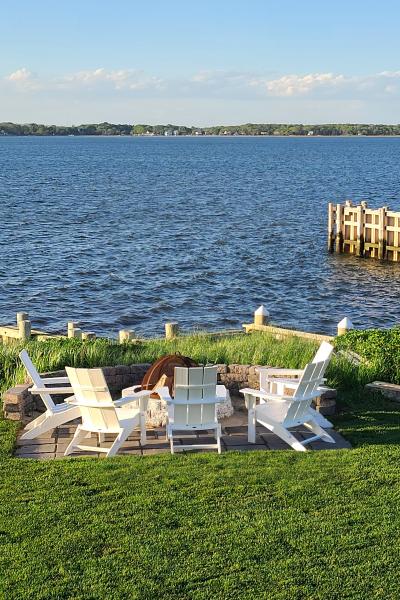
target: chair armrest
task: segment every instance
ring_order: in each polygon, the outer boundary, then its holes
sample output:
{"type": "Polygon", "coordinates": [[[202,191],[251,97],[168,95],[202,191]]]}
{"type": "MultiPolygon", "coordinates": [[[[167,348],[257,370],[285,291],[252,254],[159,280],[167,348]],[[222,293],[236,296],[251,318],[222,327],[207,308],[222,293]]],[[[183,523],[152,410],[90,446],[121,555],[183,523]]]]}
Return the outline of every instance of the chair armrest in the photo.
{"type": "Polygon", "coordinates": [[[53,388],[47,387],[39,388],[35,386],[34,386],[27,390],[33,394],[39,394],[43,393],[52,394],[59,394],[64,395],[64,394],[68,395],[73,394],[73,388],[71,387],[57,387],[53,388]]]}
{"type": "Polygon", "coordinates": [[[144,398],[149,398],[149,397],[152,392],[151,390],[141,390],[139,391],[134,393],[133,395],[125,396],[119,399],[114,402],[115,406],[123,406],[123,405],[137,401],[139,401],[144,398]]]}
{"type": "Polygon", "coordinates": [[[299,385],[299,381],[298,380],[288,379],[282,379],[278,378],[280,379],[275,379],[271,380],[271,383],[281,384],[285,387],[292,389],[296,389],[299,385]]]}
{"type": "Polygon", "coordinates": [[[43,378],[42,381],[43,383],[48,384],[53,384],[58,383],[56,384],[66,383],[70,383],[68,377],[55,377],[53,378],[43,378]]]}
{"type": "Polygon", "coordinates": [[[155,390],[150,390],[150,393],[157,393],[160,398],[161,399],[168,403],[171,403],[173,399],[170,396],[169,392],[169,388],[165,386],[158,388],[155,390]]]}
{"type": "Polygon", "coordinates": [[[181,400],[172,399],[172,398],[167,401],[169,405],[198,405],[202,404],[206,405],[210,405],[214,404],[215,405],[220,403],[221,399],[217,397],[214,398],[206,399],[181,400]]]}
{"type": "Polygon", "coordinates": [[[265,399],[274,394],[271,394],[262,390],[258,390],[250,388],[245,388],[238,390],[245,395],[251,396],[255,398],[261,398],[265,399]]]}
{"type": "Polygon", "coordinates": [[[267,377],[274,377],[272,378],[283,376],[283,379],[285,376],[294,377],[299,377],[303,374],[304,370],[302,369],[285,369],[273,368],[269,368],[264,370],[265,373],[267,377]]]}
{"type": "Polygon", "coordinates": [[[128,390],[131,392],[135,394],[141,391],[151,391],[149,390],[142,390],[142,386],[140,384],[136,384],[136,385],[129,386],[124,390],[128,390]]]}
{"type": "Polygon", "coordinates": [[[98,403],[100,402],[98,402],[87,400],[80,400],[67,398],[66,401],[68,404],[79,407],[98,408],[98,409],[107,408],[114,408],[115,410],[115,403],[112,401],[98,403]]]}
{"type": "Polygon", "coordinates": [[[265,399],[272,402],[276,401],[280,402],[288,400],[293,400],[293,396],[288,396],[270,393],[259,390],[249,388],[245,388],[240,390],[245,396],[249,396],[254,402],[258,398],[265,399]]]}

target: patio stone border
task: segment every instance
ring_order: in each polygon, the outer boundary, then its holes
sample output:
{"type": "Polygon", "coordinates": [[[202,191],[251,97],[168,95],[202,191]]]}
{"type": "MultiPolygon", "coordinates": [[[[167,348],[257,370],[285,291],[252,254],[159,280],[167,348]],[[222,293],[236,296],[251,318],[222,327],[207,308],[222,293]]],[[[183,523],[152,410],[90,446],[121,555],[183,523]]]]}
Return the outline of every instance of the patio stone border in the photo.
{"type": "MultiPolygon", "coordinates": [[[[76,426],[70,423],[53,430],[34,440],[18,440],[14,457],[40,460],[53,459],[63,459],[66,448],[73,436],[76,426]]],[[[247,425],[236,425],[222,424],[222,435],[221,439],[222,451],[238,451],[242,452],[253,451],[288,450],[289,446],[278,437],[261,426],[257,426],[256,444],[249,444],[247,437],[247,425]]],[[[128,455],[145,456],[156,454],[170,453],[170,443],[165,438],[165,429],[147,430],[147,444],[141,445],[139,432],[135,431],[122,446],[118,455],[128,455]]],[[[336,444],[329,444],[319,440],[311,443],[306,447],[310,450],[334,450],[351,448],[350,444],[336,431],[329,428],[328,432],[334,439],[336,444]]],[[[175,443],[178,453],[179,445],[206,444],[215,443],[215,440],[209,432],[199,432],[175,438],[175,443]]],[[[293,433],[301,442],[311,436],[309,431],[303,427],[298,427],[293,433]]],[[[85,456],[100,458],[106,457],[103,453],[78,451],[73,453],[72,457],[85,456]]],[[[85,444],[98,448],[97,436],[93,435],[85,440],[85,444]]],[[[105,442],[101,443],[103,447],[111,445],[114,437],[106,434],[105,442]]],[[[243,414],[243,423],[247,417],[243,414]]],[[[190,451],[185,449],[185,453],[190,451]]]]}

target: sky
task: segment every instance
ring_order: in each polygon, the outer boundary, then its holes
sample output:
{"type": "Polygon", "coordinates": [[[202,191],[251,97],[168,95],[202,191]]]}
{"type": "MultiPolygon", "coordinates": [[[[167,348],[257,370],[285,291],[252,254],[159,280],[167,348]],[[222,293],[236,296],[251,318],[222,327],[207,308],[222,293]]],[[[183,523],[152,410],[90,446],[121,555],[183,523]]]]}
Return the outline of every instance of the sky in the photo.
{"type": "Polygon", "coordinates": [[[115,123],[168,123],[199,126],[246,123],[324,123],[341,122],[400,123],[400,37],[398,33],[400,3],[393,0],[212,0],[2,0],[0,44],[0,121],[31,122],[66,125],[107,121],[115,123]]]}

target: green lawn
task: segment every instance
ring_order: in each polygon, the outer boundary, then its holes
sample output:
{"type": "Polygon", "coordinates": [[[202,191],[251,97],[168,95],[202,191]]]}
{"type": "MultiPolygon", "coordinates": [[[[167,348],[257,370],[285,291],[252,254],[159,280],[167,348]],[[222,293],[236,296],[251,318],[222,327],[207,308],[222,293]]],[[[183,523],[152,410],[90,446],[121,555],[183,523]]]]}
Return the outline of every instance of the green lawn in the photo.
{"type": "MultiPolygon", "coordinates": [[[[328,378],[341,387],[340,398],[341,413],[334,419],[338,427],[355,447],[351,450],[302,453],[287,451],[213,454],[137,457],[117,457],[105,460],[87,458],[42,462],[10,458],[15,426],[0,421],[2,457],[0,461],[0,598],[17,600],[28,598],[89,600],[100,599],[288,599],[398,599],[400,595],[398,568],[400,549],[400,406],[363,392],[363,384],[368,375],[368,367],[357,369],[338,359],[332,367],[328,378]]],[[[275,364],[301,363],[314,349],[269,341],[250,336],[236,341],[240,358],[228,362],[252,362],[250,354],[270,358],[274,346],[275,364]]],[[[206,344],[191,340],[194,355],[196,345],[208,361],[212,352],[218,353],[211,340],[206,344]]]]}

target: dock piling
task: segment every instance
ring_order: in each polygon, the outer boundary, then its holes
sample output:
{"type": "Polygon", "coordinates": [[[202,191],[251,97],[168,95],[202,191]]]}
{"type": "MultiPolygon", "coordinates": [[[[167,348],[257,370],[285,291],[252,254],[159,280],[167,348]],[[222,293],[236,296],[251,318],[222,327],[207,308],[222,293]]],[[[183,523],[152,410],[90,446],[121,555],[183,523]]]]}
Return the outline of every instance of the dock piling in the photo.
{"type": "Polygon", "coordinates": [[[354,329],[353,323],[351,321],[348,317],[345,317],[338,323],[337,328],[337,334],[338,336],[343,335],[349,331],[349,330],[354,329]]]}
{"type": "Polygon", "coordinates": [[[269,319],[269,313],[267,309],[266,309],[264,305],[260,305],[260,306],[254,313],[254,325],[268,325],[269,319]]]}
{"type": "Polygon", "coordinates": [[[119,342],[120,344],[132,341],[135,339],[135,332],[132,330],[120,330],[119,333],[119,342]]]}
{"type": "Polygon", "coordinates": [[[177,337],[179,333],[179,326],[177,322],[167,322],[169,323],[165,323],[165,337],[168,341],[177,337]]]}
{"type": "Polygon", "coordinates": [[[82,340],[91,340],[96,338],[96,336],[95,332],[91,331],[86,331],[88,332],[82,332],[82,340]]]}
{"type": "Polygon", "coordinates": [[[374,258],[396,262],[400,261],[400,212],[391,211],[387,206],[376,209],[368,208],[367,202],[363,201],[357,206],[353,205],[351,201],[346,201],[344,205],[328,203],[328,250],[332,252],[353,254],[361,257],[374,258]]]}
{"type": "Polygon", "coordinates": [[[25,341],[30,339],[31,335],[31,321],[29,320],[19,320],[18,323],[19,337],[20,339],[25,341]]]}
{"type": "Polygon", "coordinates": [[[67,337],[69,338],[78,337],[74,334],[76,330],[80,331],[79,327],[78,329],[78,324],[77,322],[69,321],[67,324],[67,337]]]}

